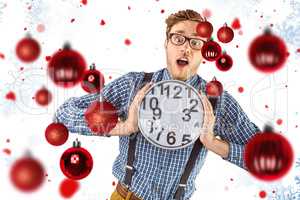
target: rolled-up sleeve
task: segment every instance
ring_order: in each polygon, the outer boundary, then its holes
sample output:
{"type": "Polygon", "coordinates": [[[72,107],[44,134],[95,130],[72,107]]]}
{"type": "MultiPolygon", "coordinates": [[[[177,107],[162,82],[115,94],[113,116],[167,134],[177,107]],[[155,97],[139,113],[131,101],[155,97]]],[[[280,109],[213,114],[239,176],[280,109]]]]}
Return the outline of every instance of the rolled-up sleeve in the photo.
{"type": "Polygon", "coordinates": [[[120,77],[115,80],[104,86],[100,93],[89,94],[81,97],[74,97],[70,98],[61,105],[57,110],[54,115],[53,121],[62,123],[68,128],[69,132],[74,133],[85,135],[95,135],[91,131],[86,122],[84,116],[85,111],[91,103],[95,101],[104,100],[112,103],[117,110],[118,116],[122,116],[126,110],[126,107],[129,97],[130,90],[133,85],[134,81],[134,73],[130,72],[120,77]]]}
{"type": "Polygon", "coordinates": [[[217,109],[217,120],[215,130],[216,135],[218,135],[224,140],[229,143],[229,153],[228,157],[224,159],[242,168],[246,169],[244,161],[244,151],[245,145],[249,140],[252,137],[256,134],[260,132],[259,128],[252,122],[251,122],[249,118],[243,110],[235,99],[226,91],[222,95],[219,101],[217,109]]]}

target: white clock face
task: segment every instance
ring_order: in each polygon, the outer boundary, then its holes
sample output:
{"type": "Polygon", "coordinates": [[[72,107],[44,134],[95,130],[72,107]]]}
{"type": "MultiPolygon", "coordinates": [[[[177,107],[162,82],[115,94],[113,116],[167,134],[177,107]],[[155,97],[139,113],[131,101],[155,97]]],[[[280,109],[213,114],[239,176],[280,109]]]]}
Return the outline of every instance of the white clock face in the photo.
{"type": "Polygon", "coordinates": [[[148,141],[161,148],[168,149],[180,149],[192,144],[199,138],[203,125],[204,114],[203,109],[203,105],[198,91],[184,82],[176,80],[165,80],[167,81],[162,81],[155,84],[148,90],[139,108],[138,117],[138,125],[141,132],[148,141]]]}

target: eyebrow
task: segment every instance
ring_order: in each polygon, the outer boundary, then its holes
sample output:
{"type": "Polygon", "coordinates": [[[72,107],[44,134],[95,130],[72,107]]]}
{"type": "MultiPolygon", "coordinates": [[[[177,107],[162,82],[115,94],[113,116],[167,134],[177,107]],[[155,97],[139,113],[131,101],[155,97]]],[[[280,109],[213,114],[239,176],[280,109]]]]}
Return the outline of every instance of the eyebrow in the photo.
{"type": "MultiPolygon", "coordinates": [[[[174,32],[179,33],[185,34],[184,33],[186,32],[182,30],[179,30],[174,32]]],[[[198,34],[196,33],[192,33],[192,36],[198,36],[198,34]]]]}

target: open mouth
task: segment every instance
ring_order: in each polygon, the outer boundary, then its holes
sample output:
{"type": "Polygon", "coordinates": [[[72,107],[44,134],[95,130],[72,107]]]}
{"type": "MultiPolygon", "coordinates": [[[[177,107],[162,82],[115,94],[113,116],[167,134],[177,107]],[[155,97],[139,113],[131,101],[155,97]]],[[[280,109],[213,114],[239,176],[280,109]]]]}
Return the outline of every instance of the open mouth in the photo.
{"type": "Polygon", "coordinates": [[[176,62],[178,66],[183,67],[187,66],[189,63],[187,59],[181,58],[183,59],[177,59],[176,62]]]}

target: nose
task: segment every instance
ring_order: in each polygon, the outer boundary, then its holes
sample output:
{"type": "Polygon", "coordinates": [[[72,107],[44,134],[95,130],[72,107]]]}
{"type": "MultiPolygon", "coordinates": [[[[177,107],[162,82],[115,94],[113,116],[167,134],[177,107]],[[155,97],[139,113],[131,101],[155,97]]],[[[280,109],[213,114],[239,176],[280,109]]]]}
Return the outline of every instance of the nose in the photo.
{"type": "Polygon", "coordinates": [[[188,39],[186,42],[185,40],[185,44],[184,42],[182,50],[185,54],[190,55],[192,52],[192,50],[190,46],[188,39]]]}

